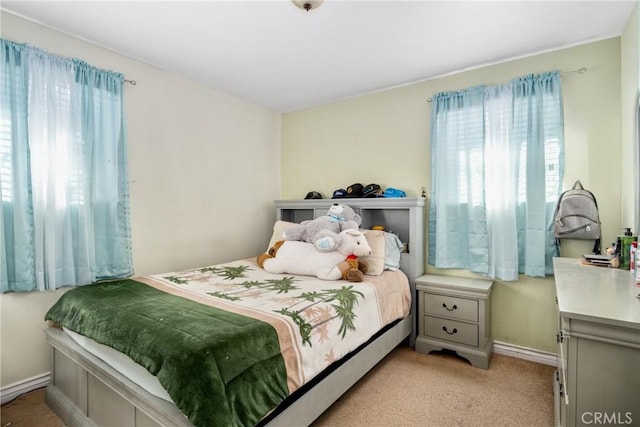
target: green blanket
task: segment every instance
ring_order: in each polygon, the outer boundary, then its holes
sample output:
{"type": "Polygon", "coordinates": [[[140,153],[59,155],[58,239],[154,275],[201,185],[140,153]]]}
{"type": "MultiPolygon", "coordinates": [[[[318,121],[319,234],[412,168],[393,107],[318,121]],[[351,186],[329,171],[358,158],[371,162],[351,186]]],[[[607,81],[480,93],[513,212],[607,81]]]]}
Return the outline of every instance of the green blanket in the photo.
{"type": "Polygon", "coordinates": [[[195,426],[221,426],[254,425],[288,395],[287,378],[284,362],[281,355],[276,331],[267,323],[167,294],[132,279],[78,287],[65,293],[47,313],[45,318],[126,354],[156,376],[176,404],[195,426]]]}

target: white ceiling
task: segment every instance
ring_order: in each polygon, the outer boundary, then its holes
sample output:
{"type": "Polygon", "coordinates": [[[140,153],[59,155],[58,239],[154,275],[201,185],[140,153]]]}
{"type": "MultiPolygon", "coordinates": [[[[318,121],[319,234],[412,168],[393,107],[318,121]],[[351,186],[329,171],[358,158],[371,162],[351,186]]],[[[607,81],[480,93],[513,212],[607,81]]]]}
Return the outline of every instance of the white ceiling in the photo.
{"type": "Polygon", "coordinates": [[[421,1],[365,1],[327,0],[316,10],[304,12],[287,0],[237,1],[110,1],[1,1],[2,8],[144,62],[182,75],[208,86],[279,112],[289,112],[506,60],[620,35],[637,1],[421,1]]]}

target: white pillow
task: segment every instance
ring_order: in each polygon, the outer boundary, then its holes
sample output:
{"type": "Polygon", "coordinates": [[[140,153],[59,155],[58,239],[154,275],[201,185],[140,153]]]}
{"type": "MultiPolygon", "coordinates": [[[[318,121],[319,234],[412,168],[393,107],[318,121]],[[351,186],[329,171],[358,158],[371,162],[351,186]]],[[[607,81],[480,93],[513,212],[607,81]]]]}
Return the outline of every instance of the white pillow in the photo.
{"type": "Polygon", "coordinates": [[[384,231],[374,230],[362,230],[373,252],[367,257],[364,258],[368,264],[368,272],[365,274],[375,276],[381,275],[384,270],[385,258],[385,245],[386,247],[384,231]]]}
{"type": "Polygon", "coordinates": [[[270,248],[279,240],[283,240],[283,234],[285,230],[294,226],[298,225],[297,223],[279,220],[274,223],[273,232],[266,251],[268,252],[269,248],[270,248]]]}
{"type": "Polygon", "coordinates": [[[400,241],[394,234],[379,230],[361,230],[365,236],[372,249],[372,253],[368,257],[364,258],[369,264],[369,268],[366,274],[374,276],[381,275],[384,270],[395,270],[399,268],[400,262],[400,254],[403,250],[400,241]]]}

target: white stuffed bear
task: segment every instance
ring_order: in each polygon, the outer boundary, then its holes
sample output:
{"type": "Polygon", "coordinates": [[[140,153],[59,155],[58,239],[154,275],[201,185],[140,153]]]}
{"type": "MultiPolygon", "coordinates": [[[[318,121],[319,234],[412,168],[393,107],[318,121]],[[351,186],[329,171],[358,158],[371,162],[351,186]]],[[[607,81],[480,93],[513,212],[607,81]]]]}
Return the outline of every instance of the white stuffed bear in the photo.
{"type": "Polygon", "coordinates": [[[283,234],[284,240],[291,241],[301,241],[315,244],[316,250],[323,251],[332,251],[336,249],[339,244],[337,235],[342,231],[348,229],[358,229],[362,221],[360,216],[349,206],[337,203],[334,203],[329,209],[326,215],[310,220],[304,221],[297,225],[287,229],[283,234]]]}
{"type": "Polygon", "coordinates": [[[362,274],[359,275],[359,280],[355,276],[347,275],[354,272],[352,266],[348,261],[358,257],[365,257],[371,254],[371,249],[364,235],[359,230],[344,230],[338,234],[339,244],[334,252],[318,252],[312,243],[296,241],[279,241],[266,253],[259,256],[257,260],[259,266],[271,273],[286,273],[313,276],[325,280],[339,280],[343,278],[351,281],[362,281],[362,274]]]}

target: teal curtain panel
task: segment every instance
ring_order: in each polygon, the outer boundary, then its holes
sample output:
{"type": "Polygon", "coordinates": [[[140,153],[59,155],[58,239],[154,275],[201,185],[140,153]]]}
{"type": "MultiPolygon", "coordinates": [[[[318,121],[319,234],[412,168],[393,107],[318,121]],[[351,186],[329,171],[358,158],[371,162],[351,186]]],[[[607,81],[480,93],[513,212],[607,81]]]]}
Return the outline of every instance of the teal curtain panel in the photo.
{"type": "Polygon", "coordinates": [[[559,71],[519,77],[506,84],[490,86],[479,86],[459,91],[434,94],[431,115],[431,192],[429,224],[429,263],[437,268],[464,269],[489,277],[507,281],[517,281],[519,273],[534,277],[542,277],[553,272],[552,259],[557,253],[553,232],[553,213],[562,186],[564,144],[562,94],[559,71]]]}
{"type": "Polygon", "coordinates": [[[98,69],[80,60],[60,57],[30,46],[0,39],[2,54],[0,82],[2,86],[2,131],[0,135],[0,182],[2,205],[2,225],[0,239],[1,292],[17,291],[50,290],[64,286],[90,283],[101,279],[126,277],[133,274],[123,94],[124,76],[118,73],[98,69]]]}

